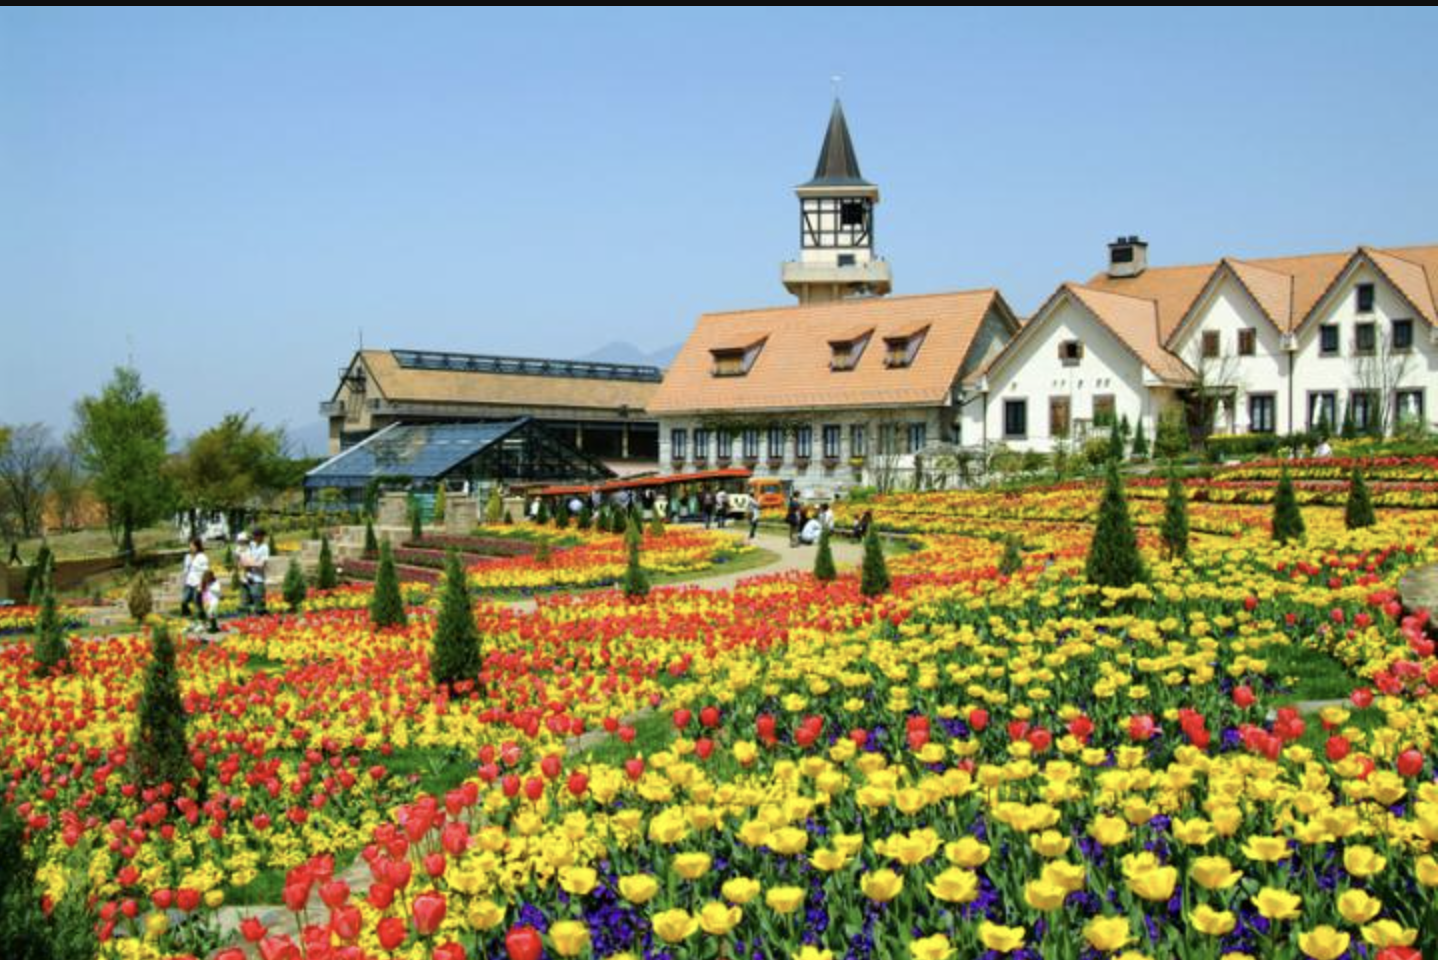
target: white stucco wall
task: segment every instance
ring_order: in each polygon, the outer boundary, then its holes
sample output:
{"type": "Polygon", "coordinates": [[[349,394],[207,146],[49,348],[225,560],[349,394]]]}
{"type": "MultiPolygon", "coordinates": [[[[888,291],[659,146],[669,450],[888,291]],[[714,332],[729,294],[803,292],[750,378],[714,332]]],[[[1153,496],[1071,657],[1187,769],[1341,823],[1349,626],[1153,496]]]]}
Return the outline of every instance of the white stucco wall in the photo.
{"type": "MultiPolygon", "coordinates": [[[[1434,343],[1432,330],[1378,271],[1364,263],[1351,272],[1319,307],[1319,312],[1298,332],[1292,386],[1295,410],[1294,428],[1306,428],[1307,397],[1312,393],[1328,391],[1338,393],[1338,427],[1351,391],[1366,388],[1361,362],[1354,355],[1355,324],[1373,321],[1382,340],[1391,337],[1391,320],[1413,318],[1414,347],[1405,362],[1393,357],[1395,368],[1402,366],[1402,375],[1393,381],[1398,389],[1421,389],[1424,393],[1424,416],[1431,425],[1438,420],[1438,344],[1434,343]],[[1339,355],[1323,356],[1320,350],[1320,325],[1330,323],[1338,325],[1339,355]],[[1373,312],[1361,315],[1357,312],[1357,285],[1372,282],[1375,292],[1373,312]]],[[[1388,395],[1382,402],[1391,405],[1394,397],[1388,395]]]]}
{"type": "MultiPolygon", "coordinates": [[[[1152,442],[1159,403],[1145,384],[1143,367],[1139,360],[1072,298],[1065,296],[1029,323],[1040,324],[1017,349],[988,374],[988,394],[981,439],[991,445],[1002,443],[1014,449],[1052,451],[1055,439],[1050,433],[1050,397],[1068,396],[1071,421],[1092,421],[1095,395],[1113,394],[1116,419],[1127,416],[1134,429],[1142,419],[1146,434],[1152,442]],[[1027,434],[1021,438],[1004,436],[1004,405],[1011,398],[1028,400],[1027,434]],[[1077,339],[1084,344],[1084,356],[1071,365],[1059,359],[1058,348],[1061,341],[1077,339]]],[[[1071,426],[1070,438],[1077,433],[1071,426]]]]}
{"type": "Polygon", "coordinates": [[[1205,299],[1198,304],[1194,316],[1171,345],[1171,350],[1196,371],[1202,373],[1211,385],[1233,387],[1235,399],[1231,423],[1215,423],[1215,433],[1251,433],[1249,393],[1273,394],[1275,401],[1274,432],[1288,432],[1295,427],[1301,429],[1302,403],[1299,403],[1299,420],[1290,427],[1289,395],[1286,385],[1288,360],[1282,349],[1282,333],[1264,314],[1244,287],[1230,274],[1224,274],[1205,299]],[[1204,331],[1213,331],[1219,334],[1220,356],[1216,359],[1202,359],[1202,343],[1204,331]],[[1252,328],[1257,334],[1253,356],[1240,356],[1238,352],[1239,331],[1252,328]]]}

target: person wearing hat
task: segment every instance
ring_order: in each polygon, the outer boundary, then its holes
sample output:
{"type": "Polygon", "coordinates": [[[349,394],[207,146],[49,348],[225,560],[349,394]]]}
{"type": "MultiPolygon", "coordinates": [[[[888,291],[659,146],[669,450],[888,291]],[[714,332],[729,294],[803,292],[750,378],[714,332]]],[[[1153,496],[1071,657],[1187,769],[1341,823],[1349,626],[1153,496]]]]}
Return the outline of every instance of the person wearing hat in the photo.
{"type": "Polygon", "coordinates": [[[236,537],[234,553],[235,569],[235,575],[231,585],[236,589],[240,610],[245,613],[249,613],[249,594],[247,586],[248,560],[250,545],[250,538],[248,532],[242,530],[236,537]]]}

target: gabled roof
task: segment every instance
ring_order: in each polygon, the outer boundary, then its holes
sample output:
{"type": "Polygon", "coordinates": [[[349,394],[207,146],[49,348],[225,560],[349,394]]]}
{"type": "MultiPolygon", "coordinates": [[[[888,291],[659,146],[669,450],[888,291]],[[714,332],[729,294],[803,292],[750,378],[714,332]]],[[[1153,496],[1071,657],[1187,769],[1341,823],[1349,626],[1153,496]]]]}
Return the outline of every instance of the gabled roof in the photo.
{"type": "Polygon", "coordinates": [[[993,313],[1011,334],[1019,324],[996,289],[931,295],[864,299],[702,315],[647,407],[651,414],[697,413],[715,411],[776,411],[829,407],[940,405],[946,402],[953,384],[966,370],[972,348],[986,317],[993,313]],[[907,336],[926,326],[928,331],[910,366],[886,367],[884,350],[867,349],[851,369],[831,370],[832,343],[871,328],[876,337],[907,336]],[[716,347],[752,341],[767,338],[764,347],[745,376],[714,377],[711,351],[716,347]]]}
{"type": "Polygon", "coordinates": [[[873,186],[862,178],[857,158],[840,101],[836,97],[813,177],[802,187],[873,186]]]}
{"type": "MultiPolygon", "coordinates": [[[[573,365],[555,361],[550,373],[524,373],[535,368],[514,362],[508,367],[485,362],[471,368],[458,364],[424,367],[401,364],[403,356],[416,351],[360,350],[350,364],[362,363],[369,381],[366,388],[395,403],[477,404],[531,408],[590,408],[612,410],[622,407],[641,412],[658,386],[658,369],[652,379],[637,379],[646,368],[634,368],[634,378],[608,379],[581,374],[598,365],[573,365]],[[497,372],[501,369],[512,369],[521,372],[497,372]],[[568,369],[574,375],[561,375],[568,369]]],[[[476,357],[483,360],[506,360],[511,358],[476,357]]]]}
{"type": "Polygon", "coordinates": [[[1136,277],[1114,278],[1102,271],[1084,284],[1087,288],[1153,301],[1164,343],[1169,346],[1217,272],[1229,267],[1283,333],[1293,332],[1307,322],[1349,268],[1367,259],[1411,303],[1416,313],[1429,324],[1438,324],[1438,245],[1390,248],[1361,247],[1350,251],[1273,258],[1241,259],[1230,258],[1214,263],[1167,267],[1150,267],[1136,277]]]}

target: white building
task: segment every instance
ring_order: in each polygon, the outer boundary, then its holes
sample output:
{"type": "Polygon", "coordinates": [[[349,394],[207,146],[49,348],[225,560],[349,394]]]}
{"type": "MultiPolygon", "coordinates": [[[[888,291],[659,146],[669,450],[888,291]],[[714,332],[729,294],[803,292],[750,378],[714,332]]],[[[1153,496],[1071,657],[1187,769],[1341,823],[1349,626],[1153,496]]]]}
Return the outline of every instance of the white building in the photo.
{"type": "Polygon", "coordinates": [[[1110,268],[1083,284],[1063,284],[988,367],[971,379],[962,419],[977,427],[979,442],[1048,452],[1060,441],[1079,440],[1107,421],[1126,418],[1153,438],[1161,412],[1181,403],[1195,423],[1201,419],[1194,408],[1211,409],[1216,433],[1286,433],[1311,429],[1324,420],[1336,432],[1347,416],[1358,429],[1389,431],[1405,416],[1433,422],[1438,384],[1438,246],[1379,249],[1361,247],[1351,252],[1253,260],[1222,259],[1216,263],[1176,267],[1148,267],[1146,243],[1129,236],[1110,245],[1110,268]]]}

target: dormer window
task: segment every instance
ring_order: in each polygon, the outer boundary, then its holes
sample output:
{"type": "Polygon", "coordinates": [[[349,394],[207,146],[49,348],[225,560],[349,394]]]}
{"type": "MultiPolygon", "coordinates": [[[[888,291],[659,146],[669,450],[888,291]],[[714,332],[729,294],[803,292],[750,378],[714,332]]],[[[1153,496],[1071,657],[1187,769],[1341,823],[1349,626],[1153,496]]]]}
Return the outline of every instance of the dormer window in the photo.
{"type": "Polygon", "coordinates": [[[885,367],[890,368],[906,368],[912,365],[927,333],[928,327],[924,326],[907,332],[889,335],[884,338],[886,351],[885,356],[885,367]]]}
{"type": "Polygon", "coordinates": [[[752,367],[763,347],[766,338],[761,338],[751,343],[733,346],[724,346],[711,348],[712,363],[711,374],[716,377],[734,377],[746,375],[752,367]]]}
{"type": "Polygon", "coordinates": [[[829,341],[831,351],[830,370],[838,372],[851,370],[856,367],[872,335],[872,327],[846,333],[829,341]]]}
{"type": "Polygon", "coordinates": [[[1371,283],[1356,284],[1356,310],[1360,313],[1369,313],[1374,310],[1375,298],[1375,286],[1371,283]]]}
{"type": "Polygon", "coordinates": [[[1058,343],[1058,355],[1061,362],[1066,366],[1077,365],[1084,357],[1084,344],[1078,340],[1065,340],[1058,343]]]}

